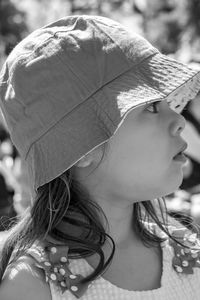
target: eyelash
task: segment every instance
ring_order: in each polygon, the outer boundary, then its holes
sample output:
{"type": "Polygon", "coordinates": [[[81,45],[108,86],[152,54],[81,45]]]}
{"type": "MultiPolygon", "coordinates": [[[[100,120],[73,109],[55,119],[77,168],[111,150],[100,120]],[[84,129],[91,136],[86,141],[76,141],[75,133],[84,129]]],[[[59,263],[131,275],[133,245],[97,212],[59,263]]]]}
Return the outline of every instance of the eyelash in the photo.
{"type": "Polygon", "coordinates": [[[159,112],[158,105],[160,102],[161,101],[156,101],[158,102],[154,102],[152,103],[146,108],[149,112],[157,114],[159,112]],[[152,108],[153,108],[153,111],[149,109],[152,108]]]}

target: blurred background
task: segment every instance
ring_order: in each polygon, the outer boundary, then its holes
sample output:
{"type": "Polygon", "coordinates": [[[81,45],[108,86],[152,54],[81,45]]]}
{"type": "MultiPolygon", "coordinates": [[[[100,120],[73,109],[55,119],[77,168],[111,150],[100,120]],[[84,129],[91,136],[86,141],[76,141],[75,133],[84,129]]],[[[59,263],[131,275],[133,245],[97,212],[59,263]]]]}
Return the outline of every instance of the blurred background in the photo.
{"type": "MultiPolygon", "coordinates": [[[[118,21],[125,25],[128,30],[136,32],[144,36],[163,53],[190,65],[195,68],[200,69],[200,0],[105,0],[0,0],[0,68],[1,68],[7,56],[16,44],[32,31],[46,24],[54,21],[67,15],[76,14],[89,14],[106,16],[118,21]]],[[[171,214],[185,223],[190,222],[190,215],[200,226],[200,93],[186,108],[182,113],[187,121],[183,136],[189,145],[186,153],[188,160],[184,168],[184,180],[179,190],[172,194],[167,196],[167,206],[171,214]],[[184,214],[186,216],[183,220],[179,218],[184,214]]],[[[14,217],[19,215],[30,205],[31,199],[26,168],[17,151],[11,141],[2,117],[0,117],[0,231],[6,230],[9,221],[14,217]]]]}

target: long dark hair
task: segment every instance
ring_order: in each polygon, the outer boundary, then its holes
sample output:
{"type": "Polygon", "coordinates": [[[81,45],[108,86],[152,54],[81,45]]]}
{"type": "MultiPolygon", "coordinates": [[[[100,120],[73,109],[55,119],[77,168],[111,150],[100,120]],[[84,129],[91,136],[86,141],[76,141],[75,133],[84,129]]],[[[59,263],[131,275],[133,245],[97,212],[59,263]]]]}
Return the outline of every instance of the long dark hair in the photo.
{"type": "MultiPolygon", "coordinates": [[[[8,230],[8,235],[1,250],[0,271],[0,283],[8,265],[22,255],[32,246],[35,241],[47,242],[55,245],[61,243],[69,246],[69,257],[73,259],[80,257],[87,257],[95,253],[99,255],[99,262],[94,272],[87,277],[83,279],[83,282],[93,280],[103,273],[113,258],[115,250],[115,244],[111,236],[106,233],[107,230],[103,224],[108,224],[106,217],[100,206],[94,201],[90,197],[86,190],[73,178],[71,168],[59,176],[48,183],[38,188],[33,206],[27,210],[23,216],[8,230]],[[102,247],[106,240],[112,244],[112,252],[106,261],[101,247],[102,247]]],[[[163,214],[163,199],[157,199],[158,204],[156,209],[151,201],[145,201],[133,204],[133,229],[146,245],[157,245],[164,240],[150,232],[144,224],[144,220],[150,222],[154,221],[160,228],[170,236],[166,226],[166,215],[163,214]],[[161,210],[160,211],[161,220],[157,214],[157,209],[161,210]]]]}

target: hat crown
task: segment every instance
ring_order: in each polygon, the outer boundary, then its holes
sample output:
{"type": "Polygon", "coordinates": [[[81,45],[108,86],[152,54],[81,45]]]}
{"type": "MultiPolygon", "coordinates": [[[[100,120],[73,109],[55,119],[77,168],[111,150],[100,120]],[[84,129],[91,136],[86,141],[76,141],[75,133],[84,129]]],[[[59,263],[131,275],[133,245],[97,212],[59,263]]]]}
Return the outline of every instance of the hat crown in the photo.
{"type": "Polygon", "coordinates": [[[90,16],[71,16],[59,20],[37,30],[32,33],[16,46],[8,58],[2,75],[4,84],[2,84],[1,97],[6,99],[3,108],[8,127],[11,132],[11,137],[22,155],[25,157],[33,143],[65,115],[70,112],[88,98],[99,89],[144,59],[158,51],[139,35],[130,33],[120,24],[104,17],[90,16]],[[42,127],[38,131],[38,125],[42,127]]]}

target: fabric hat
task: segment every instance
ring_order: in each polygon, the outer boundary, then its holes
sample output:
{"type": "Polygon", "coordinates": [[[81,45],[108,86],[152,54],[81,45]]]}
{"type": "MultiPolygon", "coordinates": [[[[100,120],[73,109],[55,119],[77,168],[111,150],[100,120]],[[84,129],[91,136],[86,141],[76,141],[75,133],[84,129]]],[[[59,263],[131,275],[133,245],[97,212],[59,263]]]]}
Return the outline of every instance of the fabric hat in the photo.
{"type": "Polygon", "coordinates": [[[200,72],[170,58],[162,54],[141,36],[129,32],[117,22],[104,17],[80,15],[66,17],[33,32],[15,47],[4,64],[0,77],[0,105],[12,140],[28,167],[32,185],[35,190],[40,186],[50,181],[68,169],[90,151],[108,140],[116,131],[130,110],[144,104],[167,98],[170,106],[178,113],[190,99],[194,98],[200,88],[200,72]]]}

